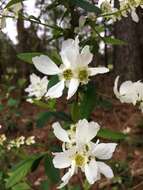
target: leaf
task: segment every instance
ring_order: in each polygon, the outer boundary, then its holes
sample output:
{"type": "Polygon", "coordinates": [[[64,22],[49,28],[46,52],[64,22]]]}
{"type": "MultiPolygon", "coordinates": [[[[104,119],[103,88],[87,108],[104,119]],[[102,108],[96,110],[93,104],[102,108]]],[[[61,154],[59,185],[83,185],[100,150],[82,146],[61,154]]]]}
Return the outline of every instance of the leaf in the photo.
{"type": "Polygon", "coordinates": [[[104,41],[106,44],[117,45],[126,45],[127,43],[125,41],[111,37],[104,37],[104,41]]]}
{"type": "Polygon", "coordinates": [[[46,123],[51,119],[55,117],[58,121],[58,119],[61,120],[68,122],[71,122],[71,119],[69,115],[63,112],[59,112],[61,111],[57,112],[43,112],[39,114],[37,119],[36,122],[37,127],[40,128],[44,127],[45,124],[46,126],[46,123]]]}
{"type": "Polygon", "coordinates": [[[23,61],[31,64],[33,63],[32,60],[33,57],[43,55],[43,53],[35,52],[33,53],[21,53],[17,55],[18,58],[23,61]]]}
{"type": "Polygon", "coordinates": [[[127,135],[121,132],[116,132],[106,128],[107,129],[104,128],[100,129],[100,130],[97,135],[99,137],[107,139],[116,141],[119,140],[125,140],[127,137],[127,135]]]}
{"type": "Polygon", "coordinates": [[[53,184],[58,183],[60,180],[60,174],[59,170],[55,168],[53,164],[52,159],[51,157],[47,155],[45,159],[45,170],[46,174],[50,180],[53,184]]]}
{"type": "Polygon", "coordinates": [[[15,184],[17,185],[13,186],[12,190],[31,190],[31,188],[27,183],[23,182],[24,183],[15,184]]]}
{"type": "Polygon", "coordinates": [[[24,0],[13,0],[9,1],[9,2],[5,7],[6,9],[12,6],[13,5],[18,3],[21,2],[26,1],[24,0]]]}
{"type": "Polygon", "coordinates": [[[78,103],[74,102],[71,106],[71,114],[72,120],[76,123],[80,118],[80,112],[78,103]]]}
{"type": "Polygon", "coordinates": [[[88,12],[94,12],[98,14],[102,13],[101,12],[101,10],[96,6],[92,4],[85,0],[69,0],[69,2],[83,9],[88,12]]]}
{"type": "Polygon", "coordinates": [[[56,75],[54,76],[52,76],[48,84],[48,89],[55,85],[59,80],[58,76],[56,75]]]}
{"type": "Polygon", "coordinates": [[[6,179],[6,188],[10,188],[17,184],[18,183],[22,180],[24,179],[24,178],[28,173],[31,169],[32,166],[34,162],[43,156],[45,155],[43,154],[41,155],[35,156],[31,156],[31,157],[24,160],[18,164],[13,168],[12,169],[9,174],[9,178],[6,179]]]}
{"type": "Polygon", "coordinates": [[[41,190],[49,190],[49,184],[48,180],[44,180],[46,181],[42,181],[41,186],[41,190]]]}
{"type": "Polygon", "coordinates": [[[9,188],[13,186],[22,180],[27,174],[30,170],[34,161],[31,157],[30,159],[25,160],[21,162],[21,164],[12,171],[11,171],[9,175],[11,176],[7,179],[6,184],[6,188],[9,188]]]}
{"type": "Polygon", "coordinates": [[[53,52],[47,53],[35,52],[23,53],[17,54],[17,57],[21,60],[28,63],[33,64],[32,59],[33,57],[42,55],[46,55],[50,57],[53,61],[54,62],[58,65],[62,63],[62,61],[59,55],[56,50],[51,51],[53,52]]]}
{"type": "Polygon", "coordinates": [[[85,119],[89,119],[90,116],[96,104],[96,93],[95,86],[92,85],[94,84],[89,83],[87,86],[87,88],[81,101],[80,108],[80,119],[87,118],[85,119]]]}
{"type": "Polygon", "coordinates": [[[18,105],[19,103],[19,101],[15,99],[11,98],[10,98],[7,103],[8,106],[10,107],[14,107],[18,105]]]}

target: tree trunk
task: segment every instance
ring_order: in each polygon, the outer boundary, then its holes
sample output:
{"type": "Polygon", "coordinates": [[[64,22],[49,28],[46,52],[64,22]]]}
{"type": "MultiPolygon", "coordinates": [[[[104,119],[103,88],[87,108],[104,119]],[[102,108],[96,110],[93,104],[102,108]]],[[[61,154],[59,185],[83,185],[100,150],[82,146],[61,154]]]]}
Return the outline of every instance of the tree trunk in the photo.
{"type": "Polygon", "coordinates": [[[139,23],[137,23],[133,22],[130,16],[128,18],[124,18],[120,21],[116,23],[115,23],[114,27],[115,37],[119,39],[121,39],[127,42],[127,45],[119,46],[115,47],[114,52],[114,62],[115,74],[121,76],[123,80],[136,80],[143,79],[143,34],[142,36],[143,28],[143,20],[141,17],[141,9],[138,10],[138,15],[140,15],[140,19],[139,23]]]}

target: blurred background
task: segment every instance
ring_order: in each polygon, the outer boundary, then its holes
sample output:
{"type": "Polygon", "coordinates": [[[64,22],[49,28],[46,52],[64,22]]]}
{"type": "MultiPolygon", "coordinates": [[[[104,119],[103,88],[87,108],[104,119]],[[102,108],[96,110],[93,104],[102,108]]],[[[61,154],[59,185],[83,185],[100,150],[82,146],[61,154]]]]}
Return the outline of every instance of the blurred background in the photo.
{"type": "MultiPolygon", "coordinates": [[[[96,185],[92,189],[119,190],[143,190],[143,118],[138,108],[126,104],[122,104],[114,97],[113,90],[114,79],[117,75],[121,75],[120,81],[129,80],[135,81],[143,79],[143,9],[138,8],[137,13],[140,19],[138,23],[133,22],[130,16],[115,23],[111,22],[107,22],[103,19],[97,19],[94,13],[90,14],[83,10],[69,3],[65,0],[29,0],[23,2],[23,8],[20,13],[26,15],[32,21],[26,21],[20,18],[16,20],[9,18],[6,21],[6,28],[0,30],[0,120],[1,130],[10,136],[16,136],[20,134],[31,135],[35,135],[38,140],[48,146],[47,139],[49,131],[49,123],[44,121],[42,113],[43,109],[26,102],[26,94],[24,90],[29,83],[29,75],[33,72],[39,74],[32,65],[21,61],[17,56],[20,53],[33,52],[52,53],[55,57],[60,50],[63,39],[74,38],[78,33],[82,47],[86,44],[90,45],[91,51],[95,56],[91,64],[95,66],[102,65],[110,68],[110,73],[102,76],[97,76],[95,80],[95,86],[98,90],[99,101],[91,118],[101,124],[101,126],[106,127],[115,131],[120,131],[126,134],[130,134],[130,138],[122,142],[115,155],[115,162],[112,163],[116,174],[116,179],[112,183],[104,182],[96,185]],[[88,17],[88,21],[84,24],[84,17],[88,17]],[[48,27],[41,24],[35,22],[45,23],[48,27]],[[120,40],[110,40],[113,37],[120,40]],[[41,119],[43,123],[38,126],[41,119]],[[45,126],[41,131],[41,125],[45,126]]],[[[44,169],[41,167],[35,174],[29,177],[33,184],[33,188],[39,189],[39,182],[45,179],[44,169]]],[[[62,98],[58,103],[58,110],[66,109],[66,104],[62,98]]],[[[1,0],[0,5],[1,11],[5,5],[9,1],[1,0]]],[[[88,1],[94,4],[95,0],[88,1]]],[[[36,152],[32,148],[30,152],[36,152]]],[[[78,179],[74,179],[76,183],[78,179]]]]}

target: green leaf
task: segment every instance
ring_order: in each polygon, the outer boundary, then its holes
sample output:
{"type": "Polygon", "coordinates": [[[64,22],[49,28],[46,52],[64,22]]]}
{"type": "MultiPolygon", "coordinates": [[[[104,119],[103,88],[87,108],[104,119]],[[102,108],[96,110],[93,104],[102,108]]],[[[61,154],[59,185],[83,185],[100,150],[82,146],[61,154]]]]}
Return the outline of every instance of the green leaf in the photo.
{"type": "Polygon", "coordinates": [[[99,137],[107,139],[116,141],[119,140],[125,140],[127,137],[128,136],[121,132],[116,132],[106,128],[107,129],[103,128],[101,129],[100,130],[97,135],[99,137]]]}
{"type": "Polygon", "coordinates": [[[43,154],[41,155],[35,156],[31,156],[31,157],[26,159],[18,164],[13,168],[12,169],[9,173],[9,178],[6,179],[6,188],[10,188],[17,184],[18,183],[22,180],[24,179],[24,178],[28,173],[30,171],[33,164],[37,159],[41,158],[41,156],[45,155],[43,154]]]}
{"type": "Polygon", "coordinates": [[[69,0],[69,2],[83,9],[88,12],[94,12],[98,14],[102,13],[101,12],[101,10],[96,6],[92,4],[85,0],[69,0]]]}
{"type": "Polygon", "coordinates": [[[0,111],[3,111],[4,109],[4,105],[0,104],[0,111]]]}
{"type": "Polygon", "coordinates": [[[11,176],[7,179],[6,184],[6,188],[9,188],[13,186],[22,180],[27,174],[30,170],[34,161],[31,157],[30,159],[29,159],[22,161],[20,165],[15,169],[9,173],[9,176],[11,176]]]}
{"type": "Polygon", "coordinates": [[[80,108],[80,119],[84,119],[83,118],[89,119],[90,116],[96,104],[96,93],[95,86],[93,84],[89,83],[87,86],[87,88],[81,101],[80,108]]]}
{"type": "Polygon", "coordinates": [[[36,122],[37,127],[40,128],[44,127],[46,124],[50,119],[55,118],[58,120],[62,120],[67,122],[71,122],[71,119],[69,115],[63,112],[62,112],[58,111],[60,112],[43,112],[38,115],[36,122]]]}
{"type": "Polygon", "coordinates": [[[43,53],[35,52],[33,53],[21,53],[17,55],[18,58],[23,61],[31,64],[33,63],[32,60],[33,57],[43,55],[43,53]]]}
{"type": "Polygon", "coordinates": [[[13,186],[12,190],[31,190],[31,188],[27,183],[23,182],[24,183],[15,184],[17,185],[13,186]]]}
{"type": "Polygon", "coordinates": [[[78,103],[74,102],[71,106],[71,114],[72,120],[76,123],[80,118],[80,111],[78,103]]]}
{"type": "Polygon", "coordinates": [[[10,107],[14,107],[18,105],[19,103],[19,101],[15,99],[11,98],[10,98],[7,103],[8,106],[10,107]]]}
{"type": "Polygon", "coordinates": [[[13,5],[18,3],[21,2],[26,1],[24,0],[13,0],[9,1],[9,2],[5,7],[5,8],[9,8],[13,5]]]}
{"type": "Polygon", "coordinates": [[[45,55],[49,56],[53,61],[54,62],[58,65],[63,63],[62,62],[60,55],[56,52],[58,51],[54,50],[52,52],[48,53],[35,52],[23,53],[17,54],[17,57],[21,60],[28,63],[32,64],[33,62],[32,63],[32,58],[36,56],[45,55]]]}
{"type": "Polygon", "coordinates": [[[41,186],[41,190],[49,190],[49,184],[48,180],[44,180],[46,181],[42,181],[41,186]]]}
{"type": "Polygon", "coordinates": [[[59,78],[56,74],[55,76],[52,76],[48,84],[48,88],[50,88],[56,84],[59,80],[59,78]]]}
{"type": "Polygon", "coordinates": [[[113,37],[104,37],[104,41],[106,44],[117,45],[125,45],[128,44],[124,41],[119,39],[117,39],[113,37]]]}
{"type": "Polygon", "coordinates": [[[46,156],[45,159],[45,170],[46,174],[50,180],[53,184],[58,183],[60,180],[60,171],[54,167],[52,160],[53,159],[49,156],[46,156]]]}

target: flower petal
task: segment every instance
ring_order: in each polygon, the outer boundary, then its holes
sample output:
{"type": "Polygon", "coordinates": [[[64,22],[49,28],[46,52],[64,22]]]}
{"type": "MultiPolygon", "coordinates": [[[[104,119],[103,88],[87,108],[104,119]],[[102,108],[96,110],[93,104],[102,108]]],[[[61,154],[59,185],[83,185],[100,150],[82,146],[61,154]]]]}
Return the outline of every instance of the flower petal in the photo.
{"type": "Polygon", "coordinates": [[[65,84],[63,83],[65,83],[64,80],[62,80],[55,85],[51,87],[48,91],[46,95],[46,97],[54,98],[58,98],[62,96],[65,84]]]}
{"type": "Polygon", "coordinates": [[[70,153],[67,151],[63,152],[55,153],[52,153],[56,156],[53,158],[53,163],[55,168],[60,168],[58,169],[65,168],[66,168],[70,166],[71,164],[70,153]]]}
{"type": "Polygon", "coordinates": [[[55,75],[60,73],[61,71],[58,67],[48,56],[42,55],[41,56],[37,56],[33,58],[32,59],[33,62],[36,68],[37,69],[42,73],[48,75],[55,75]]]}
{"type": "Polygon", "coordinates": [[[100,172],[101,173],[106,177],[109,178],[113,178],[114,176],[112,169],[106,164],[103,162],[99,162],[98,160],[97,164],[100,172]]]}
{"type": "Polygon", "coordinates": [[[62,43],[62,47],[60,55],[61,55],[62,59],[63,62],[66,67],[70,67],[75,64],[76,64],[77,55],[79,54],[79,44],[78,46],[79,42],[78,37],[76,37],[75,40],[71,39],[66,40],[62,43]]]}
{"type": "Polygon", "coordinates": [[[55,136],[60,140],[64,142],[70,142],[70,139],[69,139],[67,131],[62,128],[59,122],[55,122],[52,126],[53,127],[55,136]]]}
{"type": "Polygon", "coordinates": [[[72,164],[71,169],[70,167],[68,171],[62,178],[63,183],[59,184],[61,185],[56,188],[60,189],[62,188],[66,185],[67,185],[71,177],[74,175],[75,171],[75,165],[72,164]]]}
{"type": "Polygon", "coordinates": [[[139,18],[134,8],[131,12],[131,16],[133,21],[137,23],[139,22],[139,18]]]}
{"type": "Polygon", "coordinates": [[[97,181],[99,177],[98,174],[98,169],[97,162],[93,159],[88,163],[90,164],[86,164],[85,167],[85,175],[87,179],[90,184],[94,184],[95,182],[96,181],[97,181]]]}
{"type": "Polygon", "coordinates": [[[93,153],[95,156],[96,157],[99,159],[106,159],[104,160],[109,159],[112,157],[113,153],[114,152],[117,145],[116,143],[99,143],[101,144],[97,144],[94,149],[93,152],[93,153]]]}
{"type": "Polygon", "coordinates": [[[117,76],[114,82],[114,86],[113,89],[114,93],[118,99],[119,97],[120,99],[120,94],[118,90],[118,86],[119,76],[117,76]]]}
{"type": "Polygon", "coordinates": [[[92,76],[99,74],[103,74],[109,72],[109,69],[105,67],[92,67],[88,68],[88,69],[91,77],[92,76]]]}
{"type": "Polygon", "coordinates": [[[67,99],[69,99],[74,95],[77,90],[79,86],[79,82],[80,83],[78,79],[76,79],[72,78],[70,81],[69,86],[67,99]]]}
{"type": "Polygon", "coordinates": [[[86,66],[92,61],[93,55],[90,51],[89,48],[89,46],[85,46],[82,50],[80,55],[79,56],[79,62],[82,66],[86,66]]]}
{"type": "Polygon", "coordinates": [[[87,123],[89,122],[85,119],[81,120],[79,120],[78,125],[77,123],[76,134],[76,138],[77,146],[79,146],[79,147],[85,144],[86,144],[95,137],[97,133],[100,128],[101,127],[97,124],[99,123],[93,122],[91,122],[87,123]]]}

